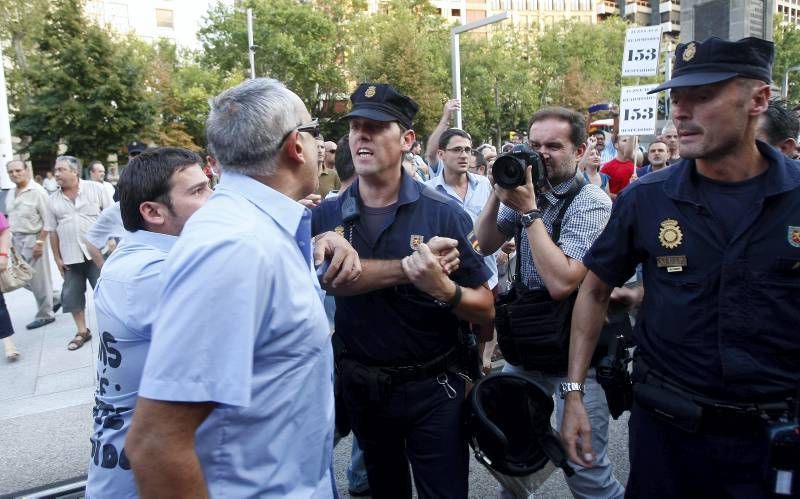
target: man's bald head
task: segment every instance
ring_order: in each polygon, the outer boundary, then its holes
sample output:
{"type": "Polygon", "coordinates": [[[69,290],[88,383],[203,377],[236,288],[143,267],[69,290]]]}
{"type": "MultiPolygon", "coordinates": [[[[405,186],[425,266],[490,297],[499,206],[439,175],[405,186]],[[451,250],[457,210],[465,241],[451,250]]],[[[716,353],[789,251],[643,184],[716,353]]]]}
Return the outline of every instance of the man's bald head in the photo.
{"type": "Polygon", "coordinates": [[[324,144],[325,155],[324,156],[324,165],[326,169],[333,169],[335,166],[335,156],[337,149],[337,143],[332,141],[325,141],[324,144]]]}

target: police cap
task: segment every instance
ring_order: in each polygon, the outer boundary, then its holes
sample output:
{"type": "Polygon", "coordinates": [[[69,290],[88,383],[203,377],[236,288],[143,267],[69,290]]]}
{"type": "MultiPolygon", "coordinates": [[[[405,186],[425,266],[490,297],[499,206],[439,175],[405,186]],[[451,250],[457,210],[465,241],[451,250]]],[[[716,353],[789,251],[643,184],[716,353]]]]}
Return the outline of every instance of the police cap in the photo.
{"type": "Polygon", "coordinates": [[[767,83],[771,83],[771,69],[774,53],[774,44],[769,41],[752,37],[745,38],[735,42],[728,41],[712,36],[700,42],[696,41],[680,44],[676,47],[672,78],[649,92],[653,93],[670,88],[699,86],[712,84],[739,77],[761,80],[767,83]]]}
{"type": "Polygon", "coordinates": [[[414,118],[419,108],[418,104],[408,97],[399,93],[391,85],[376,83],[363,83],[351,94],[352,110],[342,119],[364,118],[376,121],[389,122],[396,121],[408,129],[412,128],[414,118]]]}

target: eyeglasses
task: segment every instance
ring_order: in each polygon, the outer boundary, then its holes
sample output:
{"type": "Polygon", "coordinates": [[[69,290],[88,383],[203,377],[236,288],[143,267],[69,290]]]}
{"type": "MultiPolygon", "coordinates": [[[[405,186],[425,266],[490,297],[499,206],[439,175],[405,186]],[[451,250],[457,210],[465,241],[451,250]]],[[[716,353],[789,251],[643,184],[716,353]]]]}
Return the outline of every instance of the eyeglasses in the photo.
{"type": "Polygon", "coordinates": [[[473,149],[469,147],[465,147],[457,146],[459,147],[448,148],[450,149],[445,149],[446,151],[454,153],[457,155],[461,155],[462,153],[471,154],[473,150],[473,149]]]}
{"type": "Polygon", "coordinates": [[[319,120],[315,118],[310,122],[306,124],[300,124],[285,134],[279,144],[278,149],[280,149],[283,145],[287,139],[294,131],[303,132],[311,134],[313,138],[317,139],[320,135],[320,127],[319,120]]]}

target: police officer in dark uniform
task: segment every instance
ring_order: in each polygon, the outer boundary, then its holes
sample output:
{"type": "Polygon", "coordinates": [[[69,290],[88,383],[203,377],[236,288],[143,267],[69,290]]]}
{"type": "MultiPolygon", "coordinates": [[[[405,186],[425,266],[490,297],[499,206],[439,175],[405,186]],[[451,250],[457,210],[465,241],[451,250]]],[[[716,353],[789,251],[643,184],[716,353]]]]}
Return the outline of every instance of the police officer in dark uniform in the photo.
{"type": "Polygon", "coordinates": [[[465,384],[456,372],[459,320],[481,323],[494,319],[493,295],[486,285],[491,274],[468,240],[473,225],[468,215],[451,200],[409,177],[401,167],[402,153],[409,150],[416,139],[411,124],[419,106],[387,84],[361,84],[351,97],[349,144],[358,177],[349,189],[313,210],[313,233],[336,231],[345,237],[360,255],[362,270],[361,278],[349,285],[327,287],[336,297],[335,331],[345,350],[336,361],[354,432],[364,452],[372,496],[411,498],[410,461],[419,497],[466,498],[468,485],[468,450],[460,421],[465,384]],[[439,256],[453,248],[458,250],[457,270],[439,256]]]}
{"type": "MultiPolygon", "coordinates": [[[[681,161],[667,169],[645,176],[620,194],[606,229],[588,253],[584,263],[590,270],[580,290],[573,316],[569,376],[574,383],[583,381],[603,319],[612,286],[620,286],[642,262],[645,294],[634,334],[637,342],[633,368],[634,398],[630,419],[630,473],[626,496],[649,498],[718,497],[759,498],[774,490],[770,469],[775,466],[768,431],[789,415],[800,372],[800,165],[754,137],[759,116],[768,109],[773,43],[751,37],[733,43],[714,38],[677,45],[673,78],[653,91],[670,88],[674,122],[680,138],[681,161]]],[[[561,433],[572,460],[587,466],[592,465],[591,432],[579,392],[569,393],[561,433]]]]}

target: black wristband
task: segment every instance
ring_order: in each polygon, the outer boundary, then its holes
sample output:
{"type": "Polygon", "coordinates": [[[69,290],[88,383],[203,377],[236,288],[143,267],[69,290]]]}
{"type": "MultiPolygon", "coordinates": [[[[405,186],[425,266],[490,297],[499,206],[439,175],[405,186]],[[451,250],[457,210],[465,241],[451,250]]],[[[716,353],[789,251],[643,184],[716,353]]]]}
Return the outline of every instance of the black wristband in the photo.
{"type": "Polygon", "coordinates": [[[453,308],[457,307],[460,303],[462,298],[462,290],[461,286],[456,283],[455,284],[455,293],[452,299],[447,302],[449,306],[453,307],[453,308]]]}

